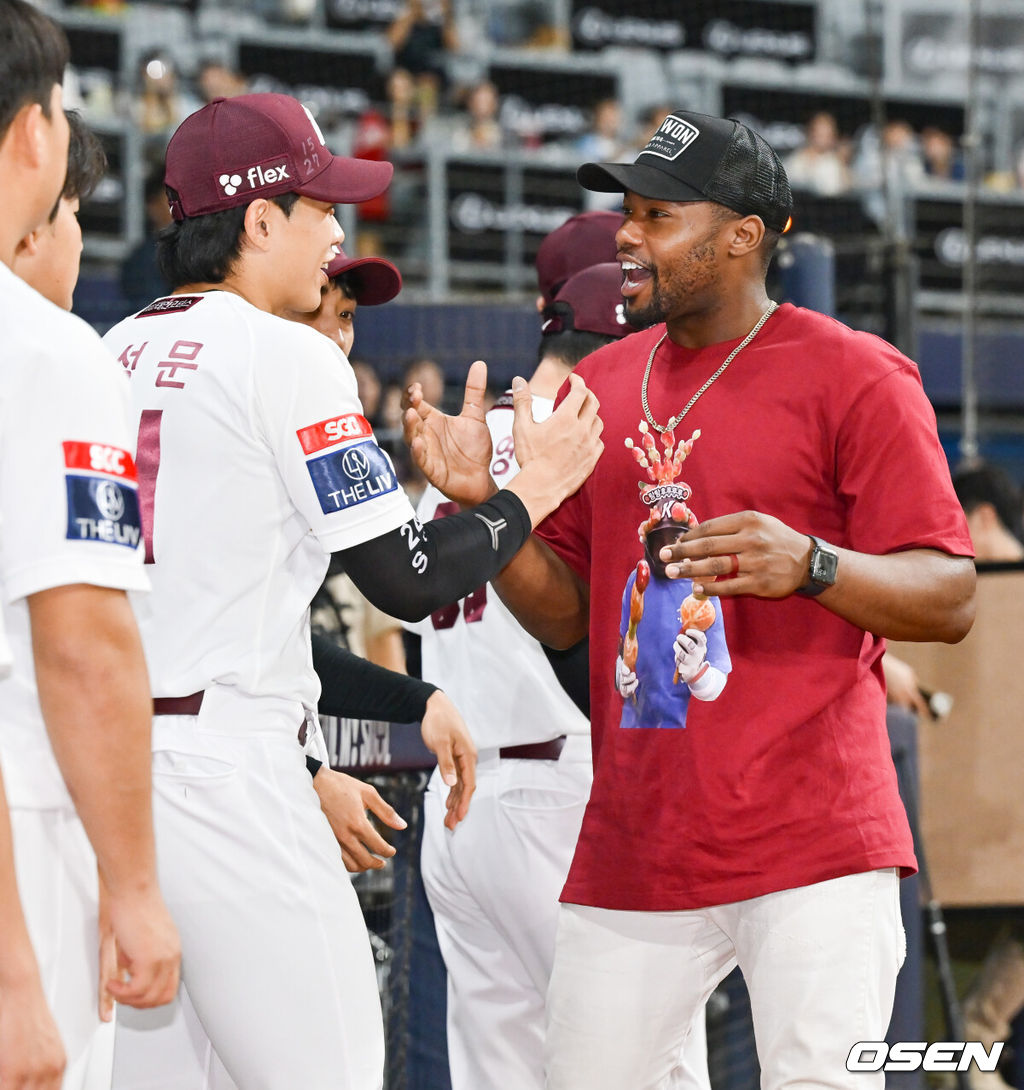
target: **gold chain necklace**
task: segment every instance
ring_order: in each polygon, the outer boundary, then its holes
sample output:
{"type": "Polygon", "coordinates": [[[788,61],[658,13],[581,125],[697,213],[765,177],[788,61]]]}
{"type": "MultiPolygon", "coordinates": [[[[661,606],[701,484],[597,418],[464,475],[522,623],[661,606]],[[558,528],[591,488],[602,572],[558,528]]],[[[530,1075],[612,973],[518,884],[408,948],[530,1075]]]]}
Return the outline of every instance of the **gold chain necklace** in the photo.
{"type": "Polygon", "coordinates": [[[649,407],[648,398],[648,384],[652,367],[656,353],[668,336],[667,331],[657,342],[652,349],[647,363],[642,383],[641,395],[642,405],[648,424],[660,433],[673,431],[699,399],[724,372],[733,360],[754,338],[774,312],[779,304],[772,300],[767,309],[743,340],[732,350],[718,369],[696,392],[680,413],[673,417],[666,426],[662,426],[655,421],[649,407]]]}

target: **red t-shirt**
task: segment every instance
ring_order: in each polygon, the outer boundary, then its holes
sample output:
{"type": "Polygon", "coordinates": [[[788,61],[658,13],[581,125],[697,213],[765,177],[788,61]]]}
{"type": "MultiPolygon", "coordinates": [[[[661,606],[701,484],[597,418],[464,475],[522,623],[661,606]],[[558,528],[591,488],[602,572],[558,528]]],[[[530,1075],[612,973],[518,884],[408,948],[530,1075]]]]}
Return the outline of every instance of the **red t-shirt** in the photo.
{"type": "MultiPolygon", "coordinates": [[[[647,727],[624,714],[614,669],[629,610],[623,591],[643,552],[637,528],[649,513],[637,485],[650,482],[624,440],[640,443],[641,383],[649,353],[666,328],[661,325],[601,348],[576,368],[600,399],[605,450],[592,476],[537,531],[590,586],[591,689],[595,771],[593,791],[562,900],[620,910],[676,910],[722,904],[881,867],[915,868],[911,835],[898,791],[886,732],[881,640],[841,619],[812,599],[721,599],[722,622],[733,669],[715,701],[687,700],[683,723],[647,727]]],[[[759,511],[841,547],[873,555],[924,547],[970,557],[972,546],[915,364],[883,341],[808,310],[784,304],[675,429],[680,442],[701,430],[677,477],[693,490],[686,502],[698,520],[745,510],[759,511]]],[[[650,411],[664,425],[714,372],[739,340],[691,351],[666,340],[657,352],[648,388],[650,411]]],[[[665,612],[667,632],[656,641],[666,670],[678,628],[665,612]]]]}

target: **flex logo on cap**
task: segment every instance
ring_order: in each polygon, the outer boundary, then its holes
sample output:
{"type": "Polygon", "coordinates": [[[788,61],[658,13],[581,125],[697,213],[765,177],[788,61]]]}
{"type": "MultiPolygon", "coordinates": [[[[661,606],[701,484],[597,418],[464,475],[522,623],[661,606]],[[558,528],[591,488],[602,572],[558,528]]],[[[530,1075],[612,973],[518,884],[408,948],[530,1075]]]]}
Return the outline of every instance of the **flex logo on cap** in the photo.
{"type": "Polygon", "coordinates": [[[226,195],[231,196],[235,194],[242,182],[241,176],[237,174],[221,174],[218,179],[218,183],[221,187],[226,195]]]}
{"type": "Polygon", "coordinates": [[[278,159],[265,163],[255,164],[246,168],[244,176],[238,173],[223,173],[218,176],[217,182],[225,196],[234,196],[243,184],[247,183],[249,189],[255,190],[278,184],[283,181],[290,181],[292,177],[290,163],[286,160],[278,159]]]}
{"type": "Polygon", "coordinates": [[[700,135],[700,130],[687,121],[670,114],[664,120],[641,154],[649,154],[668,160],[675,160],[700,135]]]}

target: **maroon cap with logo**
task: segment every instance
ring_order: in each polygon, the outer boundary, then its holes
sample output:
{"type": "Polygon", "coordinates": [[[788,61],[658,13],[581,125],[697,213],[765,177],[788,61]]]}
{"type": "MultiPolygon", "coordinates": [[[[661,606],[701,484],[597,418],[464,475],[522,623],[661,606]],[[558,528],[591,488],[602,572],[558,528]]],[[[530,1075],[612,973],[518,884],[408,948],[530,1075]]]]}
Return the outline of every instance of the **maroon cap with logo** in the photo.
{"type": "Polygon", "coordinates": [[[611,211],[589,211],[572,217],[545,237],[538,250],[535,263],[540,291],[546,305],[552,301],[560,289],[573,274],[590,266],[615,260],[617,255],[615,234],[623,220],[622,214],[611,211]]]}
{"type": "Polygon", "coordinates": [[[341,250],[329,264],[326,271],[330,280],[343,274],[349,274],[353,287],[355,301],[360,305],[378,305],[388,302],[398,295],[402,286],[402,280],[398,269],[387,260],[375,257],[359,258],[350,258],[341,250]]]}
{"type": "Polygon", "coordinates": [[[623,299],[621,294],[622,270],[618,262],[605,262],[576,273],[567,280],[552,302],[544,308],[542,316],[542,335],[568,331],[587,332],[617,338],[636,331],[625,319],[623,299]]]}
{"type": "Polygon", "coordinates": [[[326,147],[322,134],[310,112],[298,100],[283,94],[261,93],[214,100],[185,119],[172,136],[166,154],[165,184],[179,195],[170,205],[175,220],[217,212],[264,198],[292,192],[326,203],[359,203],[381,194],[389,184],[394,170],[390,163],[334,156],[326,147]]]}

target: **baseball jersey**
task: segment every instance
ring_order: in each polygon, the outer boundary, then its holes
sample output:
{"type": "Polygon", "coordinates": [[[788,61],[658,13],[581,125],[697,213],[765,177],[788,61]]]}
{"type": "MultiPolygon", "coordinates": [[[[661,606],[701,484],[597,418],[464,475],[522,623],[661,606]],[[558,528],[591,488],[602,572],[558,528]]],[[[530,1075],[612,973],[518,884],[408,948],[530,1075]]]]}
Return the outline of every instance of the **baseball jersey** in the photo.
{"type": "MultiPolygon", "coordinates": [[[[562,688],[538,642],[526,633],[487,583],[461,601],[438,610],[423,621],[409,627],[422,637],[422,677],[443,689],[461,711],[479,748],[541,742],[566,734],[587,734],[591,726],[562,688]]],[[[511,394],[505,394],[486,416],[493,447],[491,474],[500,489],[518,473],[512,430],[514,417],[511,394]]],[[[425,490],[416,511],[424,522],[459,510],[432,486],[425,490]]],[[[553,400],[533,397],[533,416],[538,421],[548,418],[553,409],[553,400]]]]}
{"type": "Polygon", "coordinates": [[[0,753],[10,806],[44,808],[72,805],[49,745],[36,691],[27,596],[60,586],[78,584],[141,591],[148,585],[142,565],[141,535],[135,468],[130,452],[135,445],[127,424],[128,384],[94,332],[84,322],[53,305],[0,264],[0,319],[6,344],[0,358],[0,595],[9,671],[0,684],[0,753]]]}
{"type": "Polygon", "coordinates": [[[205,689],[204,716],[226,705],[254,729],[285,714],[297,722],[315,708],[320,690],[311,662],[308,607],[327,570],[329,554],[395,530],[415,516],[387,455],[378,446],[358,400],[354,373],[337,346],[314,330],[261,311],[233,292],[216,290],[161,299],[114,327],[104,339],[131,377],[131,400],[138,431],[138,460],[145,544],[153,589],[138,612],[155,697],[180,697],[205,689]]]}
{"type": "MultiPolygon", "coordinates": [[[[916,366],[890,345],[816,313],[785,304],[699,399],[671,437],[643,431],[641,392],[647,362],[665,326],[633,334],[588,356],[576,369],[601,401],[604,451],[590,479],[538,528],[540,534],[590,586],[591,688],[595,779],[564,900],[624,910],[665,911],[728,903],[861,871],[915,865],[911,834],[899,794],[885,725],[884,642],[804,596],[767,601],[749,595],[719,600],[732,670],[717,700],[689,700],[684,724],[634,718],[613,684],[625,586],[644,550],[637,535],[659,494],[640,462],[671,469],[698,521],[752,509],[844,548],[872,555],[922,548],[970,557],[971,542],[916,366]],[[689,454],[678,449],[698,431],[689,454]],[[637,865],[636,844],[644,844],[642,865],[637,865]],[[637,791],[650,805],[636,806],[637,791]]],[[[667,422],[719,366],[738,341],[690,350],[667,339],[655,353],[647,390],[653,418],[667,422]]],[[[678,632],[678,617],[668,616],[662,634],[644,633],[669,647],[678,632]]]]}

